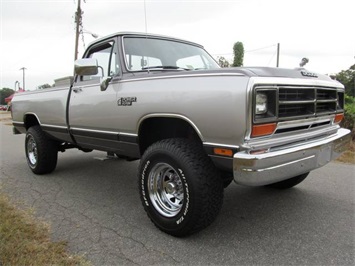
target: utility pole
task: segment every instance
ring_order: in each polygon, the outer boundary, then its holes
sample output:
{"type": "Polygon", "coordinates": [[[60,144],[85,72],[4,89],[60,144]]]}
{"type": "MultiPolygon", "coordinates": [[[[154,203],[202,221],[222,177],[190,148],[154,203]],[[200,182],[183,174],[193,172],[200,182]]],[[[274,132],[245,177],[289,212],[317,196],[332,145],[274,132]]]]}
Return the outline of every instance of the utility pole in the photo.
{"type": "Polygon", "coordinates": [[[23,67],[19,69],[23,71],[23,88],[21,89],[25,90],[25,70],[28,68],[23,67]]]}
{"type": "Polygon", "coordinates": [[[279,67],[279,61],[280,47],[280,43],[277,43],[277,58],[276,67],[279,67]]]}
{"type": "Polygon", "coordinates": [[[80,27],[82,24],[82,15],[83,13],[80,6],[81,4],[81,0],[78,0],[77,10],[75,14],[76,31],[75,40],[75,51],[74,60],[77,60],[78,54],[78,45],[79,41],[80,27]]]}

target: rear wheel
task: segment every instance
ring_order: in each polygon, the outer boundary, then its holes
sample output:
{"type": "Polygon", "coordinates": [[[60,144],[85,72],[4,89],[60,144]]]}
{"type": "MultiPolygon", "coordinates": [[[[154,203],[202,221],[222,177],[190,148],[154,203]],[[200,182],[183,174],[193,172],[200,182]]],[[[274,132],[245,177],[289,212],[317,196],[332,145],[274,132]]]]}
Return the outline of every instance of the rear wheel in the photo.
{"type": "Polygon", "coordinates": [[[196,143],[183,139],[166,139],[158,142],[149,147],[142,157],[139,168],[139,187],[142,203],[146,212],[155,225],[161,230],[171,235],[178,236],[185,236],[201,230],[211,224],[215,219],[221,208],[223,200],[223,184],[219,174],[201,146],[196,143]]]}
{"type": "Polygon", "coordinates": [[[267,187],[270,187],[280,189],[287,189],[295,186],[302,182],[309,174],[309,172],[304,174],[303,174],[283,181],[267,185],[267,187]]]}
{"type": "Polygon", "coordinates": [[[56,168],[58,152],[58,147],[56,142],[49,139],[39,126],[34,126],[29,128],[26,134],[25,143],[25,149],[27,161],[28,164],[33,173],[38,174],[46,174],[52,172],[56,168]]]}

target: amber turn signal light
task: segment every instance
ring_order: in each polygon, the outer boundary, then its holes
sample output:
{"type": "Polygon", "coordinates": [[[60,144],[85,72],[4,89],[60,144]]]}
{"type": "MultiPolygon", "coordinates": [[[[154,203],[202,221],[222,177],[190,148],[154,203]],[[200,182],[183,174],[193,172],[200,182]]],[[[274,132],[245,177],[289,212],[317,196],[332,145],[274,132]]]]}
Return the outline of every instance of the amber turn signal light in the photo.
{"type": "Polygon", "coordinates": [[[256,137],[269,135],[273,133],[274,133],[275,130],[277,125],[276,123],[269,123],[271,124],[253,125],[251,135],[251,137],[256,137]]]}
{"type": "Polygon", "coordinates": [[[230,149],[218,148],[214,148],[214,154],[223,156],[232,157],[233,155],[233,151],[230,149]]]}
{"type": "Polygon", "coordinates": [[[338,113],[340,114],[336,114],[334,119],[334,123],[339,123],[343,120],[344,116],[344,114],[342,113],[338,113]]]}

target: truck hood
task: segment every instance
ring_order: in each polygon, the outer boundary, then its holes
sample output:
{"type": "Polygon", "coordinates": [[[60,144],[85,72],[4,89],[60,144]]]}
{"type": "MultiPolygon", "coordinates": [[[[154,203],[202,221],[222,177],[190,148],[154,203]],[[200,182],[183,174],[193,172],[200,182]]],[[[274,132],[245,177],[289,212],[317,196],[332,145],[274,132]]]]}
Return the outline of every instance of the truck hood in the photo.
{"type": "Polygon", "coordinates": [[[329,76],[321,74],[316,73],[303,68],[288,69],[284,68],[266,67],[236,67],[234,68],[224,68],[216,70],[210,70],[213,72],[221,71],[222,72],[240,73],[250,77],[256,76],[261,77],[272,77],[293,78],[313,79],[328,81],[334,81],[329,76]]]}
{"type": "MultiPolygon", "coordinates": [[[[332,80],[329,76],[312,72],[306,69],[302,68],[288,69],[284,68],[266,67],[234,67],[230,68],[222,68],[210,70],[183,71],[177,70],[151,71],[148,76],[163,76],[178,76],[187,74],[192,76],[195,75],[206,75],[211,74],[218,75],[219,73],[222,75],[227,73],[228,74],[238,73],[249,77],[267,77],[290,78],[318,80],[338,83],[340,84],[337,80],[332,80]]],[[[147,76],[147,72],[135,72],[137,73],[128,74],[125,78],[129,79],[132,78],[136,78],[147,77],[147,76]]]]}

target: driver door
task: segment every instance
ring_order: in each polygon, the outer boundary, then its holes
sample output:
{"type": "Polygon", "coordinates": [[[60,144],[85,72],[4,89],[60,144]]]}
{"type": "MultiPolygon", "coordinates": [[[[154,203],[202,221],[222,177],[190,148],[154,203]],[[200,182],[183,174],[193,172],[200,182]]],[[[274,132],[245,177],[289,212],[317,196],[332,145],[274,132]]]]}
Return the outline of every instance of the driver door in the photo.
{"type": "Polygon", "coordinates": [[[114,112],[117,108],[116,98],[119,85],[117,81],[120,76],[120,71],[116,40],[109,40],[94,46],[86,54],[85,58],[93,58],[97,60],[99,68],[98,74],[90,76],[77,76],[76,81],[72,89],[69,106],[69,120],[70,130],[78,145],[84,148],[103,150],[109,150],[116,151],[120,149],[118,139],[118,130],[117,120],[114,112]],[[103,79],[108,77],[112,79],[105,90],[101,90],[100,86],[103,79]]]}

